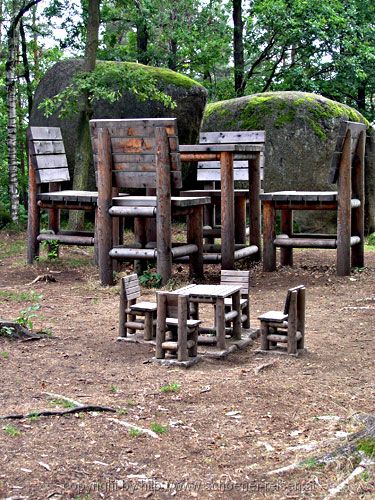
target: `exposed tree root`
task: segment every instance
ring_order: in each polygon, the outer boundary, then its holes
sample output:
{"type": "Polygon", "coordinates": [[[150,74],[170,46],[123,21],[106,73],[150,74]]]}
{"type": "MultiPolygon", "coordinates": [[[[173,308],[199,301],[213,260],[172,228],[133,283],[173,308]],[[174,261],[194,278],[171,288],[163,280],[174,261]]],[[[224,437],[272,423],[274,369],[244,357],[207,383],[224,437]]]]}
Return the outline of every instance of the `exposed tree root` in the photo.
{"type": "Polygon", "coordinates": [[[25,414],[13,414],[2,416],[0,416],[0,420],[10,419],[17,420],[28,418],[44,416],[59,416],[84,412],[110,412],[115,413],[116,409],[109,407],[94,405],[81,405],[74,408],[69,409],[65,410],[52,410],[36,411],[31,413],[25,414]]]}

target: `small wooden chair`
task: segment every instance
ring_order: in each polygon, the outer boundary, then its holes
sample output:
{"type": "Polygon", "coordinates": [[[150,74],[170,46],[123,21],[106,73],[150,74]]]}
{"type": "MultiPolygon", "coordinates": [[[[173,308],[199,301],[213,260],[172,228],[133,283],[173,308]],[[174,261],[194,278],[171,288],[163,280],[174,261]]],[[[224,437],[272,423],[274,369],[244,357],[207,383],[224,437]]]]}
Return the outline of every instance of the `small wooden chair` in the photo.
{"type": "MultiPolygon", "coordinates": [[[[250,299],[249,295],[250,279],[250,271],[222,270],[220,284],[227,285],[241,285],[241,297],[240,301],[241,315],[241,323],[243,327],[247,329],[250,328],[250,299]]],[[[226,319],[227,327],[234,321],[230,317],[232,309],[232,298],[228,298],[224,300],[226,319]]]]}
{"type": "Polygon", "coordinates": [[[156,342],[156,359],[164,359],[167,351],[176,353],[178,361],[186,361],[191,357],[197,357],[198,329],[201,320],[188,319],[189,304],[189,300],[188,296],[169,292],[158,292],[157,297],[157,319],[156,342]]]}
{"type": "Polygon", "coordinates": [[[261,324],[261,350],[270,350],[270,347],[276,347],[277,343],[287,343],[287,354],[297,354],[299,350],[304,349],[305,317],[305,286],[301,285],[288,290],[286,299],[283,311],[270,311],[258,317],[261,324]]]}
{"type": "Polygon", "coordinates": [[[137,274],[132,274],[121,279],[120,303],[119,320],[119,337],[127,337],[128,333],[134,334],[136,330],[144,330],[144,340],[150,341],[156,334],[156,316],[157,306],[155,302],[150,302],[146,301],[140,302],[136,301],[141,295],[141,291],[137,274]],[[137,316],[141,316],[143,319],[137,319],[137,316]]]}

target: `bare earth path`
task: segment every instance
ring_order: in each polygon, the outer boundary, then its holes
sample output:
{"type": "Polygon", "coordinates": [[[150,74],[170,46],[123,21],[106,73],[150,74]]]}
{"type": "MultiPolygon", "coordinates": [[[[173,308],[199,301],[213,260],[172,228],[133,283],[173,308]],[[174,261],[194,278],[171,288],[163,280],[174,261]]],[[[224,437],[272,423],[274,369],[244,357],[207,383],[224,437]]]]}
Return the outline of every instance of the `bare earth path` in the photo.
{"type": "MultiPolygon", "coordinates": [[[[62,401],[47,394],[54,393],[85,403],[114,407],[118,413],[92,413],[0,421],[0,498],[170,498],[326,498],[330,489],[346,478],[357,464],[341,458],[321,468],[314,459],[346,442],[346,435],[361,428],[353,416],[374,412],[375,252],[366,252],[366,269],[340,279],[334,275],[334,251],[296,251],[296,267],[265,275],[259,266],[252,269],[251,322],[256,327],[259,313],[281,307],[287,288],[304,283],[307,289],[306,353],[299,358],[256,355],[258,343],[223,360],[205,360],[189,370],[160,367],[148,362],[153,355],[153,347],[117,342],[118,288],[99,287],[97,271],[88,255],[78,249],[63,249],[61,261],[52,264],[43,258],[36,266],[26,266],[22,237],[0,233],[0,318],[13,319],[31,304],[32,290],[44,296],[33,300],[42,306],[34,320],[34,329],[49,328],[54,337],[28,342],[11,341],[0,336],[0,415],[62,408],[62,401]],[[155,437],[129,430],[116,421],[125,421],[139,427],[166,430],[155,437]],[[29,284],[39,275],[54,270],[55,282],[29,284]],[[276,469],[300,462],[305,463],[284,472],[268,474],[276,469]],[[171,384],[171,392],[161,392],[160,387],[171,384]],[[272,362],[269,366],[257,371],[260,365],[272,362]]],[[[374,498],[374,471],[370,466],[338,494],[338,498],[374,498]]],[[[207,267],[207,279],[213,282],[219,278],[219,267],[207,267]]],[[[186,283],[185,270],[177,268],[175,282],[186,283]]],[[[145,289],[145,297],[152,298],[154,293],[145,289]]]]}

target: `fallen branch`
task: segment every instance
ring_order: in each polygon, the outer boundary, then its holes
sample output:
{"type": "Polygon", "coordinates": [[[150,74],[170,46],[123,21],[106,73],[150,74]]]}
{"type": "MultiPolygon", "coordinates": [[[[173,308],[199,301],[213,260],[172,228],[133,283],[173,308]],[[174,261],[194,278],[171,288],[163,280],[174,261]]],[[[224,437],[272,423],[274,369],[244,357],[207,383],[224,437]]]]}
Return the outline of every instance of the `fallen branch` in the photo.
{"type": "Polygon", "coordinates": [[[147,434],[152,437],[156,439],[160,438],[159,437],[158,434],[148,429],[142,428],[128,422],[121,420],[120,420],[113,418],[109,418],[108,420],[116,423],[125,427],[129,429],[133,429],[142,433],[147,434]]]}
{"type": "Polygon", "coordinates": [[[46,282],[55,282],[57,281],[55,277],[51,274],[45,274],[41,275],[38,275],[32,282],[25,284],[28,286],[36,283],[41,281],[46,282]]]}
{"type": "Polygon", "coordinates": [[[254,372],[257,376],[258,375],[260,371],[271,366],[275,365],[277,361],[278,360],[274,360],[266,363],[264,363],[254,368],[254,372]]]}
{"type": "Polygon", "coordinates": [[[81,405],[74,408],[69,409],[60,411],[58,410],[50,410],[38,411],[32,412],[28,414],[13,414],[2,416],[0,416],[0,420],[11,419],[15,420],[19,420],[28,418],[44,416],[59,416],[84,412],[110,412],[115,413],[116,411],[114,408],[102,406],[92,405],[81,405]]]}
{"type": "Polygon", "coordinates": [[[20,340],[24,341],[35,340],[39,340],[47,337],[44,335],[40,335],[32,332],[23,326],[18,323],[14,321],[9,321],[0,319],[0,335],[6,338],[13,340],[20,340]]]}
{"type": "Polygon", "coordinates": [[[324,499],[324,500],[328,500],[334,497],[343,490],[345,486],[346,486],[357,476],[365,471],[367,467],[375,464],[375,462],[369,460],[363,459],[360,463],[351,473],[347,478],[336,486],[336,487],[329,489],[329,493],[324,499]]]}
{"type": "Polygon", "coordinates": [[[45,394],[51,398],[54,399],[65,401],[75,406],[76,407],[80,407],[85,406],[84,404],[65,396],[54,393],[45,392],[44,394],[45,394]]]}

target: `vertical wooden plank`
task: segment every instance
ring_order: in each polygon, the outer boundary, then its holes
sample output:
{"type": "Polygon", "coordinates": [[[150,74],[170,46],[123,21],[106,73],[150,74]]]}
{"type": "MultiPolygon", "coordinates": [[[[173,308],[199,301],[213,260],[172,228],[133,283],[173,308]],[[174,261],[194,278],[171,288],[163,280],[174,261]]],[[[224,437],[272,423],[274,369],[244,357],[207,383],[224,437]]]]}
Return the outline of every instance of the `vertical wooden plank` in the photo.
{"type": "Polygon", "coordinates": [[[296,354],[297,350],[297,341],[296,337],[297,327],[297,291],[292,291],[291,293],[289,309],[288,318],[288,333],[287,350],[288,354],[296,354]]]}
{"type": "Polygon", "coordinates": [[[263,321],[261,321],[260,330],[260,336],[261,346],[261,350],[269,350],[269,342],[267,337],[269,328],[267,323],[263,321]]]}
{"type": "Polygon", "coordinates": [[[99,241],[98,234],[98,222],[97,224],[98,218],[98,209],[96,205],[95,210],[95,214],[94,237],[94,261],[95,265],[99,266],[99,258],[98,239],[99,241]]]}
{"type": "MultiPolygon", "coordinates": [[[[287,210],[283,209],[281,212],[281,233],[287,235],[291,238],[293,231],[293,210],[287,210]]],[[[281,247],[280,250],[280,262],[282,266],[293,266],[293,247],[287,248],[289,247],[281,247]]]]}
{"type": "MultiPolygon", "coordinates": [[[[120,243],[120,218],[118,217],[111,217],[112,221],[112,246],[114,247],[119,245],[120,243]]],[[[112,263],[113,271],[116,271],[115,272],[119,270],[119,264],[117,260],[113,260],[112,263]]],[[[119,193],[119,189],[115,187],[113,188],[112,189],[112,198],[117,197],[119,193]]]]}
{"type": "MultiPolygon", "coordinates": [[[[216,219],[215,214],[216,209],[215,205],[212,203],[204,206],[203,225],[205,226],[214,227],[216,223],[216,219]]],[[[214,190],[215,188],[215,182],[207,182],[205,183],[204,184],[204,189],[209,190],[214,190]]],[[[207,236],[205,239],[205,243],[210,244],[214,244],[215,237],[211,236],[207,236]]]]}
{"type": "Polygon", "coordinates": [[[237,316],[233,321],[233,338],[237,340],[241,340],[242,325],[241,320],[241,312],[240,301],[241,295],[240,290],[232,295],[232,308],[237,312],[237,316]]]}
{"type": "Polygon", "coordinates": [[[160,127],[156,127],[155,132],[157,152],[156,169],[157,199],[157,212],[156,216],[157,236],[157,271],[161,276],[162,286],[166,285],[171,275],[172,268],[171,237],[171,189],[170,166],[170,154],[167,134],[165,128],[160,127]]]}
{"type": "Polygon", "coordinates": [[[27,257],[28,264],[32,264],[36,256],[39,256],[39,245],[37,238],[40,231],[40,210],[37,204],[37,185],[35,172],[30,155],[29,156],[29,185],[28,208],[28,234],[27,257]]]}
{"type": "Polygon", "coordinates": [[[234,201],[235,205],[235,243],[242,244],[246,244],[246,196],[236,196],[234,201]]]}
{"type": "MultiPolygon", "coordinates": [[[[135,242],[139,243],[143,249],[147,242],[146,228],[146,224],[147,218],[135,217],[134,220],[134,234],[135,242]]],[[[147,267],[147,263],[146,260],[142,259],[137,259],[139,260],[134,260],[134,271],[140,276],[147,267]]]]}
{"type": "Polygon", "coordinates": [[[153,313],[150,311],[146,311],[144,315],[144,340],[148,341],[152,340],[153,336],[153,313]]]}
{"type": "Polygon", "coordinates": [[[188,244],[194,244],[198,246],[198,252],[189,256],[189,268],[190,278],[201,279],[203,278],[203,206],[197,206],[192,208],[188,216],[187,225],[187,240],[188,244]]]}
{"type": "Polygon", "coordinates": [[[113,285],[113,273],[112,260],[108,254],[112,248],[112,219],[109,213],[109,209],[111,205],[112,195],[112,162],[111,147],[108,129],[98,128],[98,150],[97,163],[98,185],[98,208],[97,212],[99,267],[100,271],[100,277],[102,285],[113,285]]]}
{"type": "Polygon", "coordinates": [[[156,341],[156,359],[162,359],[165,357],[165,353],[162,347],[162,343],[165,341],[166,327],[166,301],[167,299],[165,294],[159,292],[157,295],[157,318],[156,341]]]}
{"type": "Polygon", "coordinates": [[[178,300],[178,349],[177,351],[178,361],[188,361],[187,336],[187,327],[188,305],[188,296],[179,295],[178,300]]]}
{"type": "Polygon", "coordinates": [[[126,314],[127,302],[125,299],[125,290],[123,278],[122,277],[120,284],[120,291],[119,312],[119,337],[125,337],[127,336],[126,327],[125,329],[126,314]]]}
{"type": "Polygon", "coordinates": [[[272,200],[264,200],[263,203],[263,270],[268,272],[272,272],[276,270],[276,248],[274,244],[275,234],[275,209],[274,204],[272,200]]]}
{"type": "MultiPolygon", "coordinates": [[[[60,233],[60,209],[53,208],[48,210],[48,228],[56,234],[60,233]]],[[[50,182],[49,185],[49,192],[61,191],[61,184],[56,182],[50,182]]],[[[59,255],[59,246],[56,248],[52,248],[52,246],[48,244],[48,251],[58,252],[57,253],[56,257],[60,256],[59,255]]]]}
{"type": "Polygon", "coordinates": [[[234,269],[234,264],[235,239],[234,236],[234,187],[233,164],[233,154],[229,152],[221,152],[220,156],[221,172],[221,245],[222,269],[234,269]]]}
{"type": "Polygon", "coordinates": [[[365,200],[365,183],[364,179],[366,135],[363,130],[359,136],[357,145],[352,174],[352,197],[359,199],[361,204],[360,207],[352,209],[352,229],[351,234],[354,236],[359,236],[361,240],[359,244],[355,245],[351,248],[351,263],[352,267],[364,267],[364,234],[365,200]]]}
{"type": "Polygon", "coordinates": [[[249,187],[250,233],[250,245],[256,245],[259,251],[251,256],[251,260],[256,261],[261,261],[261,205],[259,197],[261,188],[260,169],[261,157],[260,153],[257,153],[256,160],[249,160],[249,187]]]}
{"type": "Polygon", "coordinates": [[[348,128],[345,139],[339,168],[338,187],[337,229],[337,254],[336,263],[338,276],[343,276],[350,275],[351,259],[351,249],[350,245],[351,227],[351,130],[348,128]]]}
{"type": "Polygon", "coordinates": [[[217,347],[220,349],[225,349],[225,312],[224,299],[219,296],[216,300],[215,314],[216,332],[217,347]]]}
{"type": "MultiPolygon", "coordinates": [[[[146,242],[155,242],[157,241],[156,220],[155,218],[146,218],[145,220],[146,232],[146,242]]],[[[156,189],[154,188],[146,188],[146,196],[156,196],[157,194],[156,189]]]]}
{"type": "Polygon", "coordinates": [[[302,337],[297,343],[297,349],[304,349],[305,324],[305,315],[306,291],[304,287],[297,291],[297,331],[301,332],[302,337]]]}

